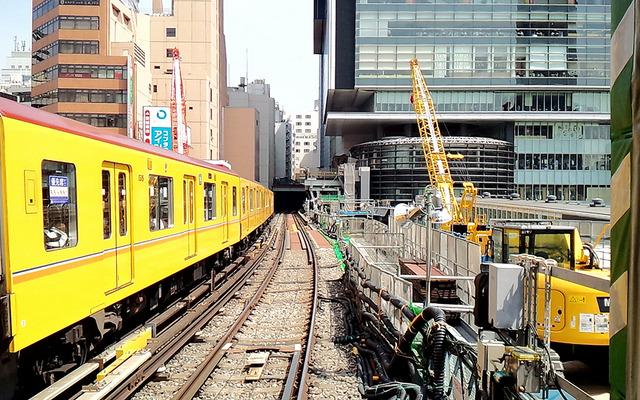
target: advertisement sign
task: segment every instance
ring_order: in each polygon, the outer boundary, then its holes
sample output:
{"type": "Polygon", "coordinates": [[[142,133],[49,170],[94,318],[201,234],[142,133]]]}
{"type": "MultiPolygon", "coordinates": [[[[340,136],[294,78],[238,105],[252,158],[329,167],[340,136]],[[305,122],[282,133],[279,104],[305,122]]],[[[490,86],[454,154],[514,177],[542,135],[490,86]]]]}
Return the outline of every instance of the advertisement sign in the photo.
{"type": "Polygon", "coordinates": [[[49,196],[50,204],[67,204],[69,195],[68,192],[68,178],[60,176],[49,176],[49,196]]]}
{"type": "Polygon", "coordinates": [[[133,69],[133,60],[130,54],[127,58],[127,70],[128,74],[127,95],[127,131],[128,137],[133,138],[133,118],[134,96],[134,92],[133,69]]]}
{"type": "Polygon", "coordinates": [[[171,130],[171,124],[170,107],[154,107],[146,106],[143,107],[144,129],[144,141],[159,147],[170,150],[172,149],[171,130]]]}

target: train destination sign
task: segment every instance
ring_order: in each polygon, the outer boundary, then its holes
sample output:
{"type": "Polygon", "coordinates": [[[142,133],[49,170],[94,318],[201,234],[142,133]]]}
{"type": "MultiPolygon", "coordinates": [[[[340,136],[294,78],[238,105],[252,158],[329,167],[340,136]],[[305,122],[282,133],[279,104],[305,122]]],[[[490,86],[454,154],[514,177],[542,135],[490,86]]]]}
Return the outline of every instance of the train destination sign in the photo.
{"type": "Polygon", "coordinates": [[[49,176],[49,194],[50,204],[68,204],[68,178],[60,176],[49,176]]]}

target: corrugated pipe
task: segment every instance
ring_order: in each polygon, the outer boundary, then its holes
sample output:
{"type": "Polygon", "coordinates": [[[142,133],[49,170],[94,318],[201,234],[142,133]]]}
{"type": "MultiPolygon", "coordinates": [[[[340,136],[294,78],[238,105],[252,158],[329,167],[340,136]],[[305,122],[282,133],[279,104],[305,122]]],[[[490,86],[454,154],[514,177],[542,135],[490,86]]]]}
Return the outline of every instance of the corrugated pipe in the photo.
{"type": "MultiPolygon", "coordinates": [[[[414,318],[404,334],[400,339],[394,356],[391,363],[391,369],[399,362],[411,356],[411,345],[417,333],[423,329],[431,319],[435,320],[436,324],[445,324],[445,313],[440,309],[435,307],[429,306],[422,311],[419,315],[414,318]]],[[[444,344],[446,331],[441,326],[437,326],[435,329],[433,344],[434,343],[433,357],[434,377],[434,391],[437,399],[444,398],[444,385],[445,375],[444,371],[445,363],[445,351],[444,344]]]]}

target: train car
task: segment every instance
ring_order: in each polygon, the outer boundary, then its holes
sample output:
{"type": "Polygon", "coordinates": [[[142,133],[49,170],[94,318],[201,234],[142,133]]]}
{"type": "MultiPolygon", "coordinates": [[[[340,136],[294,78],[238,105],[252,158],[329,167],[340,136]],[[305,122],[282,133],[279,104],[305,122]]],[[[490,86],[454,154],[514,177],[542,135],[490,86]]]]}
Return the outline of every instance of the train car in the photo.
{"type": "Polygon", "coordinates": [[[229,169],[172,152],[52,114],[0,99],[0,382],[0,399],[12,398],[19,371],[37,375],[48,383],[85,359],[104,336],[119,329],[140,311],[152,309],[191,282],[209,276],[214,268],[257,233],[273,213],[273,193],[257,183],[241,178],[229,169]]]}

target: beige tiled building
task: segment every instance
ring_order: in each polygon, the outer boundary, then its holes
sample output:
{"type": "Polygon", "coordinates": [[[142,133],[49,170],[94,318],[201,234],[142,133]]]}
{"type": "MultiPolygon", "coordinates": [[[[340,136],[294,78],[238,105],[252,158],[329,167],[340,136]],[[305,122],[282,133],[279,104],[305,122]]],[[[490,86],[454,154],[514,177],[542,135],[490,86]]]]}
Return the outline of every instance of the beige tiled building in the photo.
{"type": "Polygon", "coordinates": [[[170,2],[171,8],[163,7],[161,0],[153,0],[151,10],[140,10],[138,0],[33,0],[33,29],[36,40],[33,44],[32,93],[34,106],[122,134],[140,138],[142,134],[142,107],[146,105],[170,106],[172,57],[169,53],[174,47],[179,49],[182,57],[182,72],[187,104],[187,122],[191,130],[192,156],[205,159],[220,158],[220,132],[222,128],[222,107],[227,103],[226,84],[226,52],[222,30],[222,0],[185,0],[170,2]]]}
{"type": "Polygon", "coordinates": [[[202,159],[219,159],[222,153],[220,135],[222,128],[222,107],[227,104],[226,85],[226,53],[222,23],[222,0],[172,1],[173,11],[170,15],[158,7],[160,2],[156,2],[151,26],[151,55],[150,59],[152,78],[152,97],[153,105],[162,106],[170,106],[172,60],[172,50],[177,47],[182,58],[182,74],[187,102],[187,119],[191,132],[191,146],[190,155],[202,159]]]}

